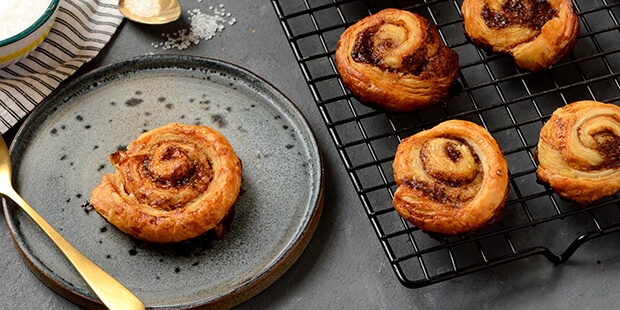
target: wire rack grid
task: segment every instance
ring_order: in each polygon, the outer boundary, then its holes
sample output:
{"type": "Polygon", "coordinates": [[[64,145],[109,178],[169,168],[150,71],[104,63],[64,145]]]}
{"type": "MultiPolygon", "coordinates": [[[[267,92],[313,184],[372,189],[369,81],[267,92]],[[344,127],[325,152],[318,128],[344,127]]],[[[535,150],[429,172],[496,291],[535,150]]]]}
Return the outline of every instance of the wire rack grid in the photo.
{"type": "Polygon", "coordinates": [[[404,286],[413,288],[425,286],[534,255],[542,255],[554,264],[565,263],[583,242],[620,230],[620,200],[617,195],[605,198],[585,208],[562,199],[547,186],[538,182],[533,154],[541,127],[555,109],[571,102],[588,99],[617,104],[620,100],[620,31],[619,27],[620,3],[614,0],[573,0],[580,22],[580,33],[576,46],[568,56],[550,69],[534,73],[522,70],[514,65],[512,58],[474,46],[465,35],[460,12],[462,0],[392,0],[388,1],[332,0],[271,0],[274,8],[327,128],[378,238],[397,277],[404,286]],[[474,122],[488,129],[503,150],[509,167],[511,189],[504,208],[502,221],[487,227],[474,236],[454,236],[441,243],[401,218],[393,207],[392,200],[395,187],[391,168],[396,148],[402,139],[449,119],[462,119],[474,122]],[[449,102],[415,113],[388,113],[371,109],[360,104],[342,83],[335,64],[334,53],[341,33],[357,21],[384,8],[400,8],[420,14],[436,25],[444,43],[459,54],[458,92],[449,102]]]}

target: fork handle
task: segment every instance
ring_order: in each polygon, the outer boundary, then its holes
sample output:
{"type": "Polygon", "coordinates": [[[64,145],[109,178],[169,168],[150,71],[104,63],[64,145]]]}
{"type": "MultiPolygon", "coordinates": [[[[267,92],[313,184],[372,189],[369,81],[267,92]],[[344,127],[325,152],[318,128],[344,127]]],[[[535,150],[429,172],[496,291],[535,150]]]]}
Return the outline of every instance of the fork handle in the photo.
{"type": "Polygon", "coordinates": [[[5,188],[3,194],[21,207],[44,232],[50,237],[100,299],[107,308],[114,310],[118,309],[137,310],[141,310],[145,308],[141,301],[132,293],[120,283],[104,271],[85,256],[73,246],[64,238],[28,204],[19,195],[11,186],[10,190],[5,188]]]}

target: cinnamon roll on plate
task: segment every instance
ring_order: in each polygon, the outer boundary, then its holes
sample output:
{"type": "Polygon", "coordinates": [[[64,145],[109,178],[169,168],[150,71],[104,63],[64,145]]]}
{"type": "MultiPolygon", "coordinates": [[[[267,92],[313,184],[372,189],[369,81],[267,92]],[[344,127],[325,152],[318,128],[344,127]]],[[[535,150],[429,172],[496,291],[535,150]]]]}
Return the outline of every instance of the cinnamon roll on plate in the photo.
{"type": "Polygon", "coordinates": [[[620,109],[617,105],[591,101],[578,101],[557,109],[541,129],[540,138],[537,148],[537,158],[538,162],[537,175],[539,179],[547,183],[562,197],[585,205],[593,202],[603,197],[611,195],[620,190],[620,109]]]}
{"type": "Polygon", "coordinates": [[[423,17],[408,11],[393,9],[386,9],[361,20],[347,29],[341,36],[335,55],[338,70],[344,83],[362,103],[378,109],[393,111],[414,111],[428,107],[438,102],[446,101],[451,95],[452,86],[457,77],[458,63],[458,55],[442,43],[436,27],[423,17]]]}
{"type": "Polygon", "coordinates": [[[473,232],[500,219],[504,203],[508,195],[508,167],[502,151],[497,143],[487,130],[471,122],[459,120],[452,120],[444,122],[429,130],[420,132],[403,140],[398,147],[393,164],[394,177],[398,187],[394,195],[393,203],[395,208],[402,217],[415,225],[423,231],[451,235],[473,232]]]}
{"type": "Polygon", "coordinates": [[[461,9],[466,33],[475,44],[490,48],[497,52],[510,54],[518,66],[524,69],[532,71],[538,71],[549,67],[568,54],[573,48],[576,42],[579,31],[579,21],[572,4],[572,0],[464,0],[461,9]]]}
{"type": "Polygon", "coordinates": [[[177,242],[199,236],[214,228],[217,236],[222,233],[225,218],[230,217],[240,190],[241,180],[241,162],[235,154],[228,140],[214,129],[204,126],[184,125],[172,123],[149,131],[141,135],[128,146],[126,151],[118,151],[109,156],[116,173],[104,175],[99,185],[92,191],[90,201],[98,213],[122,231],[144,241],[158,243],[168,243],[177,242]]]}

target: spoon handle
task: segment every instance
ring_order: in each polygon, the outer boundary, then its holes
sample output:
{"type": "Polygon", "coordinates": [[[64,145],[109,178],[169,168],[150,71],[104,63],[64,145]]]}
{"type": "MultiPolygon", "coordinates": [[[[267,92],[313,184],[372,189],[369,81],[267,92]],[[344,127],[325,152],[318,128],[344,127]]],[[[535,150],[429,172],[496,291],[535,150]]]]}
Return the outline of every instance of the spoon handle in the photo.
{"type": "Polygon", "coordinates": [[[32,219],[53,241],[68,259],[100,299],[108,308],[113,310],[120,309],[136,310],[145,308],[141,301],[132,293],[120,283],[104,271],[85,256],[74,247],[65,239],[30,206],[17,193],[12,187],[3,186],[2,191],[3,194],[21,207],[32,219]]]}

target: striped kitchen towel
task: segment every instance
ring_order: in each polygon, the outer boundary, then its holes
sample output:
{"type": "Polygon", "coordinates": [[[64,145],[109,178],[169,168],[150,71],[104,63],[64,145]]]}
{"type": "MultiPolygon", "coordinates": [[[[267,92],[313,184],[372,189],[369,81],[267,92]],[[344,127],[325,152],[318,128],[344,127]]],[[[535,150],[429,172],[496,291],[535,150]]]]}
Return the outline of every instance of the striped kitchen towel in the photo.
{"type": "Polygon", "coordinates": [[[0,132],[4,133],[31,111],[64,80],[70,76],[84,64],[93,59],[101,50],[114,34],[123,19],[117,7],[118,0],[61,0],[59,6],[57,17],[48,35],[40,45],[28,56],[17,63],[4,68],[0,69],[0,132]]]}

